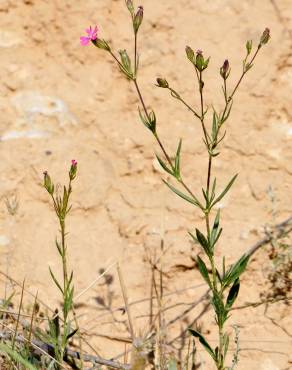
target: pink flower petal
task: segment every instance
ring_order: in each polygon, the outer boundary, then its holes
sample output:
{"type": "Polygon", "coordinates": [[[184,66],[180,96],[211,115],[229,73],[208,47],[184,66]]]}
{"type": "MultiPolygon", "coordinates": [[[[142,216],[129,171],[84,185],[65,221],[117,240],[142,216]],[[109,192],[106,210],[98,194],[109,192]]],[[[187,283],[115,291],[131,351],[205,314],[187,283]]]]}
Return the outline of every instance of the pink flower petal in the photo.
{"type": "Polygon", "coordinates": [[[90,41],[91,40],[95,40],[97,39],[98,27],[96,26],[95,25],[94,30],[91,25],[89,28],[85,29],[85,31],[87,34],[87,36],[81,36],[80,39],[80,44],[83,46],[87,46],[90,41]]]}
{"type": "Polygon", "coordinates": [[[89,37],[81,36],[80,39],[80,44],[83,46],[85,46],[89,44],[90,40],[90,39],[89,37]]]}

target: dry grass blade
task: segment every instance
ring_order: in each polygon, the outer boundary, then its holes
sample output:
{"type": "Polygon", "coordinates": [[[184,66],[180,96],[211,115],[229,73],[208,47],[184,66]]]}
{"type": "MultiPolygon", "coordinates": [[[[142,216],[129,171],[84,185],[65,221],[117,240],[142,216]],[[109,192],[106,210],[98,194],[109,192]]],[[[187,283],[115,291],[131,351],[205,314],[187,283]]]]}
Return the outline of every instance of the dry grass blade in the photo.
{"type": "MultiPolygon", "coordinates": [[[[11,277],[7,274],[2,271],[0,271],[0,274],[4,276],[4,277],[8,279],[16,285],[21,288],[22,288],[22,284],[21,284],[16,280],[11,277]]],[[[39,297],[37,301],[41,304],[52,313],[54,313],[54,309],[53,311],[44,301],[42,301],[39,297]]],[[[24,292],[26,293],[35,299],[35,294],[31,292],[27,289],[24,288],[24,292]]]]}
{"type": "MultiPolygon", "coordinates": [[[[36,293],[36,296],[34,301],[33,310],[31,318],[29,330],[28,341],[30,344],[32,337],[33,329],[33,325],[36,311],[36,307],[37,297],[38,293],[36,293]]],[[[29,350],[29,348],[27,345],[27,350],[29,350]]]]}
{"type": "Polygon", "coordinates": [[[274,239],[278,239],[291,232],[292,232],[292,226],[291,228],[292,222],[292,216],[289,217],[289,218],[282,222],[274,226],[272,229],[276,231],[276,235],[273,236],[272,234],[268,235],[264,238],[256,243],[255,245],[251,247],[247,253],[247,255],[251,256],[259,249],[270,242],[274,239]]]}
{"type": "Polygon", "coordinates": [[[23,297],[24,290],[25,280],[24,280],[22,285],[21,296],[19,307],[16,323],[16,325],[14,335],[12,341],[12,351],[14,351],[15,341],[15,340],[17,333],[19,324],[21,309],[22,309],[23,297]]]}
{"type": "Polygon", "coordinates": [[[132,339],[133,342],[135,337],[134,335],[134,331],[133,322],[131,316],[128,300],[127,291],[126,293],[126,288],[121,270],[119,264],[117,266],[117,270],[121,287],[122,291],[123,297],[125,304],[127,314],[129,323],[130,332],[132,339]]]}
{"type": "Polygon", "coordinates": [[[94,286],[101,278],[105,276],[105,274],[109,271],[116,265],[117,265],[117,262],[114,262],[101,274],[87,287],[77,295],[74,298],[74,302],[75,302],[84,294],[94,286]]]}

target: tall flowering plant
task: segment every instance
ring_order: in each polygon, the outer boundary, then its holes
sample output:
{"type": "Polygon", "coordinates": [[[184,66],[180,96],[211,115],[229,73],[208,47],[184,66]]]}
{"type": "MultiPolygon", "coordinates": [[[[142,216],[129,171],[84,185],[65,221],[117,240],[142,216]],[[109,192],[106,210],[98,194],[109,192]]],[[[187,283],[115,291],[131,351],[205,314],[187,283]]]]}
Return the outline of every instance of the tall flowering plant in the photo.
{"type": "Polygon", "coordinates": [[[205,73],[209,67],[210,57],[206,58],[202,50],[195,51],[189,46],[185,46],[186,57],[193,67],[198,86],[199,109],[192,107],[175,89],[165,78],[157,78],[156,86],[170,92],[171,96],[182,104],[190,111],[201,126],[207,159],[206,177],[201,196],[186,183],[182,171],[181,155],[182,147],[182,140],[178,141],[177,149],[173,156],[168,152],[160,136],[155,111],[147,108],[139,83],[139,72],[138,33],[143,20],[144,11],[142,5],[136,10],[132,0],[126,0],[125,4],[129,12],[133,29],[133,58],[130,57],[128,51],[124,49],[115,52],[107,41],[99,37],[97,33],[97,27],[86,30],[87,36],[79,38],[82,46],[90,43],[99,49],[104,50],[115,62],[120,71],[134,86],[141,105],[139,109],[140,120],[151,133],[161,149],[161,155],[157,159],[163,170],[178,184],[179,188],[167,181],[163,180],[166,186],[179,197],[198,209],[204,217],[206,227],[204,231],[196,228],[194,232],[189,234],[193,241],[200,245],[204,254],[204,258],[197,256],[197,265],[202,277],[211,291],[211,301],[218,330],[218,344],[212,347],[201,333],[193,328],[189,328],[190,334],[199,340],[215,364],[218,370],[234,369],[238,360],[238,352],[234,354],[231,366],[226,366],[226,357],[229,346],[230,337],[225,328],[225,324],[230,316],[230,312],[238,296],[240,285],[240,278],[248,263],[249,258],[246,253],[230,266],[226,266],[224,257],[218,265],[215,258],[217,245],[222,233],[220,218],[220,210],[215,211],[215,207],[229,191],[236,179],[237,174],[233,176],[223,190],[218,191],[218,181],[213,172],[213,163],[220,154],[219,149],[221,143],[225,137],[226,131],[223,132],[227,121],[230,117],[236,93],[245,76],[254,65],[255,60],[263,46],[269,42],[271,32],[266,27],[255,48],[251,39],[246,42],[246,50],[242,65],[242,71],[237,82],[234,86],[229,86],[229,78],[231,71],[229,60],[224,60],[219,72],[222,79],[222,87],[224,102],[222,109],[208,108],[205,103],[205,73]]]}

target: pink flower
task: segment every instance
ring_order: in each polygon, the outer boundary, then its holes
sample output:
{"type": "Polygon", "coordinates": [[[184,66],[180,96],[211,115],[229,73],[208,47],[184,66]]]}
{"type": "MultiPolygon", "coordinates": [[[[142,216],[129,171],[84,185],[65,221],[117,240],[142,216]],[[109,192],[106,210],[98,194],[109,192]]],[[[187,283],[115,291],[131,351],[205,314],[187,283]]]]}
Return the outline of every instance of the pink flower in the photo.
{"type": "Polygon", "coordinates": [[[80,39],[80,43],[83,47],[84,46],[88,45],[91,40],[96,40],[97,38],[98,27],[96,25],[94,29],[90,26],[89,28],[85,30],[88,36],[81,36],[80,39]]]}
{"type": "Polygon", "coordinates": [[[77,162],[74,158],[72,161],[71,159],[71,165],[73,166],[77,166],[77,162]]]}

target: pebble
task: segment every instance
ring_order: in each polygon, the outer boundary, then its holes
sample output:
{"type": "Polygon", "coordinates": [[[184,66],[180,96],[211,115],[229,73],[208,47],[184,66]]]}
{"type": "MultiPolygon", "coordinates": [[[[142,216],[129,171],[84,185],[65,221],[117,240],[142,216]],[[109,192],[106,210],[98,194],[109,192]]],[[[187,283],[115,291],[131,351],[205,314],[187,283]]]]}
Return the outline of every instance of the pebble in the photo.
{"type": "Polygon", "coordinates": [[[48,132],[35,130],[31,130],[27,131],[9,131],[0,136],[0,141],[6,141],[10,140],[23,138],[36,139],[43,138],[49,136],[48,132]]]}
{"type": "Polygon", "coordinates": [[[22,40],[19,35],[15,33],[10,31],[0,30],[0,47],[4,48],[8,48],[20,45],[22,41],[22,40]]]}
{"type": "Polygon", "coordinates": [[[45,95],[40,92],[36,91],[25,91],[27,90],[16,93],[11,100],[13,105],[20,113],[25,115],[27,119],[28,123],[32,123],[33,119],[36,115],[43,115],[49,117],[56,117],[61,127],[67,124],[75,125],[77,124],[77,120],[74,116],[69,110],[65,102],[58,98],[50,96],[45,95]]]}
{"type": "Polygon", "coordinates": [[[5,246],[9,245],[10,244],[10,240],[7,236],[3,235],[0,235],[0,246],[4,247],[5,246]]]}

